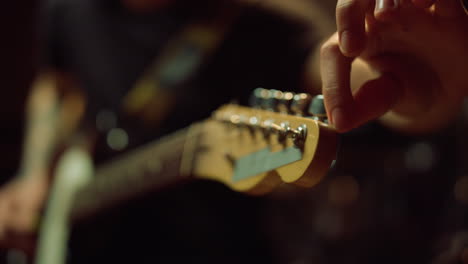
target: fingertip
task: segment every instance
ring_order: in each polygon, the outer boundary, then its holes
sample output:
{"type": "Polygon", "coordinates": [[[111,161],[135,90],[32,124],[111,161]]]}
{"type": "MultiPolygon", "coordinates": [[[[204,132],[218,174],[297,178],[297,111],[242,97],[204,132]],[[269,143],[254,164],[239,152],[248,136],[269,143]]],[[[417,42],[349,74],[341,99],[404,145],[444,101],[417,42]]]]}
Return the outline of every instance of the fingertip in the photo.
{"type": "Polygon", "coordinates": [[[353,108],[353,100],[350,87],[350,76],[351,66],[353,59],[345,56],[341,50],[338,38],[339,34],[335,34],[321,47],[320,60],[320,69],[322,81],[322,91],[327,112],[330,124],[336,128],[338,132],[344,132],[348,130],[350,122],[349,116],[347,116],[348,110],[353,108]]]}
{"type": "Polygon", "coordinates": [[[339,33],[339,42],[342,53],[347,57],[357,57],[362,51],[365,45],[366,39],[366,32],[365,25],[366,15],[373,6],[373,0],[338,0],[336,8],[336,19],[337,29],[339,33]]]}
{"type": "Polygon", "coordinates": [[[374,16],[376,20],[384,22],[388,22],[393,20],[396,19],[396,15],[400,4],[399,0],[377,0],[376,3],[374,12],[374,16]]]}
{"type": "Polygon", "coordinates": [[[351,116],[349,111],[348,111],[343,107],[337,107],[332,110],[331,111],[331,118],[332,124],[338,132],[343,133],[348,131],[352,129],[353,127],[352,116],[351,116]]]}
{"type": "Polygon", "coordinates": [[[387,9],[383,10],[377,10],[374,12],[374,16],[377,21],[384,22],[388,23],[389,22],[397,21],[397,17],[398,13],[397,9],[387,9]]]}

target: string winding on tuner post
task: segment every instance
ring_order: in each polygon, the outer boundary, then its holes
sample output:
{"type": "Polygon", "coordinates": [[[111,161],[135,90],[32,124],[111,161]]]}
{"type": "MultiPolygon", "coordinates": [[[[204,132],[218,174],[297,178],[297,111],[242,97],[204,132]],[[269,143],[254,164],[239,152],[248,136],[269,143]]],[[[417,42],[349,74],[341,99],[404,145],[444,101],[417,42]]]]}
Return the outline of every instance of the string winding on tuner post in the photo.
{"type": "Polygon", "coordinates": [[[295,142],[296,145],[301,145],[305,142],[307,135],[307,127],[305,124],[301,124],[294,129],[290,126],[288,122],[282,122],[278,124],[274,123],[274,120],[268,119],[261,121],[259,117],[253,116],[249,117],[235,114],[230,115],[228,114],[224,116],[215,115],[214,118],[219,121],[238,127],[245,127],[250,129],[253,131],[258,129],[262,130],[266,138],[272,134],[272,133],[276,133],[280,141],[284,141],[284,139],[288,138],[292,138],[295,142]]]}
{"type": "Polygon", "coordinates": [[[328,123],[324,102],[323,94],[312,96],[306,93],[302,93],[284,92],[272,89],[272,90],[261,88],[256,88],[251,95],[250,106],[256,109],[260,109],[285,114],[293,114],[299,116],[308,117],[321,122],[328,123]]]}
{"type": "Polygon", "coordinates": [[[307,136],[307,126],[304,124],[299,125],[296,129],[294,129],[290,127],[288,122],[283,122],[279,125],[272,122],[271,127],[276,131],[277,131],[279,138],[280,141],[283,141],[288,137],[292,138],[295,142],[296,145],[300,145],[304,144],[305,141],[307,136]]]}

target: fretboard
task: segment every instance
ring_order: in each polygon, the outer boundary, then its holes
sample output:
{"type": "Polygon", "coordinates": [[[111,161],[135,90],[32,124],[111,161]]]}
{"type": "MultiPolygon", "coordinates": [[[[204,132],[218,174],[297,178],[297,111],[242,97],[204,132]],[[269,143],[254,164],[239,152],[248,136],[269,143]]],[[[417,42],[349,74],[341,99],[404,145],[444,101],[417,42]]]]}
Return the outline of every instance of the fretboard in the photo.
{"type": "Polygon", "coordinates": [[[133,199],[142,194],[153,192],[166,187],[180,182],[189,179],[191,175],[181,173],[181,167],[188,157],[188,162],[192,162],[191,157],[192,153],[184,153],[184,148],[188,145],[197,140],[197,133],[193,133],[194,129],[185,129],[143,147],[135,150],[97,169],[96,174],[92,181],[78,191],[71,211],[70,218],[72,222],[78,220],[91,216],[104,209],[113,207],[124,201],[133,199]]]}

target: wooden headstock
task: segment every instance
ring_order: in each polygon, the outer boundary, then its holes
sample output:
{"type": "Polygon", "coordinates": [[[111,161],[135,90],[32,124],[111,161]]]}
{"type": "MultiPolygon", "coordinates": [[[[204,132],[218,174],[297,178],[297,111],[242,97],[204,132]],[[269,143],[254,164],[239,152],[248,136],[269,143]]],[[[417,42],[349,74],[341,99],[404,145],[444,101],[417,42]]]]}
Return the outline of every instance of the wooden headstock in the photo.
{"type": "Polygon", "coordinates": [[[274,187],[283,182],[309,187],[318,183],[328,170],[335,157],[337,145],[337,133],[325,123],[306,117],[234,105],[225,105],[213,114],[213,117],[202,125],[200,137],[200,151],[197,152],[193,171],[198,177],[220,181],[235,190],[256,194],[260,194],[270,191],[274,187]]]}

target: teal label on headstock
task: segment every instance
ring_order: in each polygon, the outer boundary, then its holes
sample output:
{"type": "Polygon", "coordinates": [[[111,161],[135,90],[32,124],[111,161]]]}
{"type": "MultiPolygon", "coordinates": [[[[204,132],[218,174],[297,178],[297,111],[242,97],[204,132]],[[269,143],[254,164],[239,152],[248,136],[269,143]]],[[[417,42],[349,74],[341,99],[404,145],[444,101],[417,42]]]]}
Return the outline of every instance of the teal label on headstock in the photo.
{"type": "Polygon", "coordinates": [[[271,152],[269,148],[266,148],[256,152],[252,153],[241,158],[236,161],[234,171],[233,177],[233,181],[239,181],[256,175],[262,173],[267,172],[302,159],[302,152],[300,148],[294,147],[289,147],[277,152],[271,152]]]}

